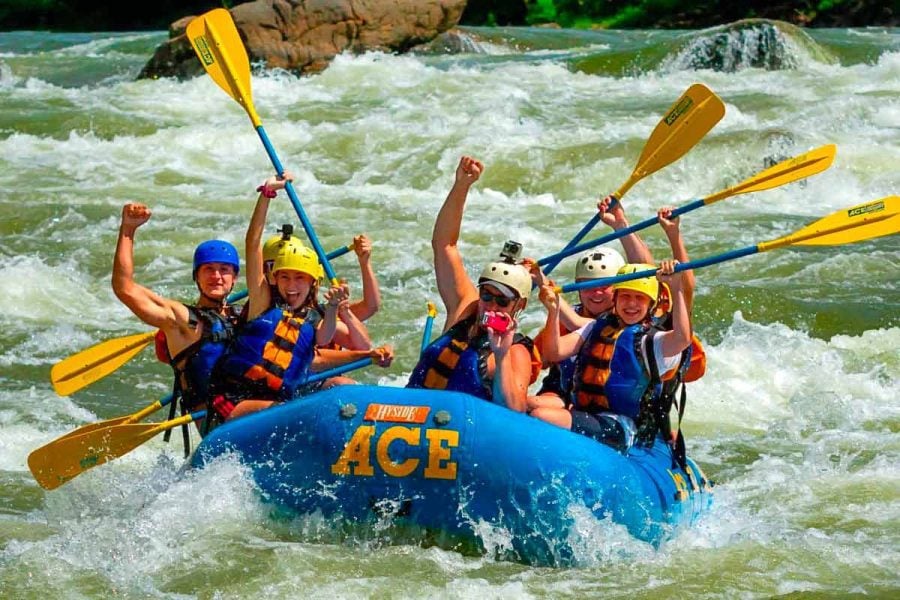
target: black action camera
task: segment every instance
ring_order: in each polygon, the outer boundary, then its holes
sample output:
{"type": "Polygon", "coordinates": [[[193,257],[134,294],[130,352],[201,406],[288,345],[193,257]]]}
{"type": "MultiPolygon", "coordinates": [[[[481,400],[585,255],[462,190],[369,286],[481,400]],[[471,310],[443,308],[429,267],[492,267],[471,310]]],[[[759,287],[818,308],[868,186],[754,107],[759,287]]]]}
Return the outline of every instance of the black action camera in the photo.
{"type": "Polygon", "coordinates": [[[523,246],[522,244],[512,240],[508,240],[504,245],[500,253],[501,258],[506,262],[512,264],[517,264],[521,256],[523,246]]]}
{"type": "Polygon", "coordinates": [[[283,224],[281,228],[276,231],[282,234],[282,240],[286,241],[290,240],[294,229],[293,225],[289,224],[283,224]]]}

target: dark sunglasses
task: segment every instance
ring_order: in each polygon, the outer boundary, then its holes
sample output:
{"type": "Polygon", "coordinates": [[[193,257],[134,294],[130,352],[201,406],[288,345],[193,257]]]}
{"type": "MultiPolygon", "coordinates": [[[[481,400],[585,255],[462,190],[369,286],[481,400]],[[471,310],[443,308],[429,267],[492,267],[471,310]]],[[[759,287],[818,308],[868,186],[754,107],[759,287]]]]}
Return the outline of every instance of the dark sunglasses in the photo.
{"type": "Polygon", "coordinates": [[[496,295],[491,293],[485,289],[481,289],[479,294],[480,300],[486,303],[493,302],[498,306],[504,308],[510,305],[513,300],[503,295],[496,295]]]}

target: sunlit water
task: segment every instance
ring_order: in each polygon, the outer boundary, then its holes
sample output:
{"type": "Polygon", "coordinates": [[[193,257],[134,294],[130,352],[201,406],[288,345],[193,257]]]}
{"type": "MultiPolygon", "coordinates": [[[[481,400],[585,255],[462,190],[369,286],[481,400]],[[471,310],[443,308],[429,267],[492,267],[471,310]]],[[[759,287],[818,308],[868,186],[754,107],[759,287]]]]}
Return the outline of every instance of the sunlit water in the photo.
{"type": "MultiPolygon", "coordinates": [[[[452,552],[379,530],[347,532],[315,515],[297,519],[275,514],[259,498],[244,467],[228,457],[199,472],[181,473],[180,447],[158,439],[49,493],[38,488],[25,465],[29,451],[84,423],[134,412],[168,391],[170,372],[147,350],[108,378],[68,399],[55,395],[47,377],[52,364],[99,341],[146,330],[111,294],[109,275],[121,204],[129,200],[148,203],[155,215],[136,237],[138,281],[168,296],[191,300],[190,255],[198,240],[219,236],[240,244],[260,184],[272,168],[243,110],[208,79],[133,81],[163,34],[4,33],[0,35],[0,596],[6,598],[76,598],[439,597],[895,597],[900,591],[900,353],[900,242],[896,236],[851,246],[779,250],[699,271],[694,323],[709,349],[709,374],[691,387],[685,425],[689,451],[718,483],[714,508],[697,526],[656,549],[635,540],[611,523],[576,514],[578,568],[544,569],[500,561],[506,533],[483,527],[484,555],[452,552]]],[[[839,148],[833,168],[804,183],[730,199],[684,216],[683,231],[692,256],[701,257],[779,237],[837,209],[900,192],[900,36],[894,29],[812,31],[812,40],[789,40],[791,70],[691,71],[697,33],[471,30],[470,54],[341,57],[322,75],[301,79],[283,73],[254,76],[253,99],[281,159],[297,175],[296,188],[325,248],[336,248],[364,230],[375,240],[374,256],[385,306],[369,323],[375,341],[395,344],[398,358],[390,370],[357,372],[358,380],[400,386],[414,364],[429,300],[438,300],[430,262],[430,230],[461,153],[480,157],[487,169],[470,195],[460,246],[473,276],[509,237],[524,243],[527,255],[542,256],[559,249],[592,213],[593,202],[626,181],[650,132],[670,103],[695,81],[717,91],[728,107],[724,120],[683,159],[637,184],[624,201],[633,220],[644,219],[663,203],[679,204],[715,192],[763,170],[766,157],[780,159],[832,142],[839,148]]],[[[268,229],[297,220],[283,196],[273,204],[268,229]]],[[[334,261],[338,274],[359,283],[353,255],[334,261]]],[[[522,326],[534,332],[545,316],[534,299],[522,326]]],[[[654,228],[644,236],[658,257],[667,252],[663,235],[654,228]]],[[[568,262],[557,273],[560,281],[572,280],[568,262]]]]}

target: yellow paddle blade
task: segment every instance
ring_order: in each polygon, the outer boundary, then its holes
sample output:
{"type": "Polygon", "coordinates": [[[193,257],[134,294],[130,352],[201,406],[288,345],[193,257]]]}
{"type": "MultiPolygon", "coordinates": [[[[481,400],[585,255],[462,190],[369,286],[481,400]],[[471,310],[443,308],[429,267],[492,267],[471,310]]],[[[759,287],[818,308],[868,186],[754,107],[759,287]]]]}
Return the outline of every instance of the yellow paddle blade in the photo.
{"type": "Polygon", "coordinates": [[[214,82],[240,104],[247,113],[256,128],[261,123],[253,105],[249,61],[246,50],[228,9],[218,8],[210,11],[192,20],[185,31],[201,63],[214,82]]]}
{"type": "Polygon", "coordinates": [[[757,246],[760,252],[788,245],[839,245],[857,242],[898,233],[900,229],[900,196],[890,196],[881,199],[837,211],[787,236],[768,242],[763,242],[757,246]]]}
{"type": "Polygon", "coordinates": [[[51,368],[51,382],[57,394],[67,396],[105,377],[120,367],[153,341],[157,332],[147,332],[106,341],[91,347],[61,361],[51,368]]]}
{"type": "Polygon", "coordinates": [[[42,488],[52,490],[84,472],[92,468],[124,455],[161,432],[191,421],[191,414],[173,420],[155,424],[120,424],[87,432],[79,435],[61,437],[31,452],[28,458],[28,466],[35,479],[42,488]]]}
{"type": "Polygon", "coordinates": [[[740,194],[762,191],[800,180],[824,171],[832,165],[836,151],[836,145],[829,144],[777,164],[738,184],[703,199],[704,204],[710,204],[723,199],[740,194]]]}
{"type": "Polygon", "coordinates": [[[94,431],[99,429],[108,428],[117,425],[136,423],[140,421],[147,416],[160,409],[164,405],[161,401],[157,401],[147,407],[133,414],[84,425],[66,434],[59,439],[73,437],[94,431]]]}
{"type": "Polygon", "coordinates": [[[645,145],[636,167],[627,182],[615,193],[619,199],[640,179],[670,164],[682,156],[704,137],[724,116],[725,107],[722,101],[710,90],[702,84],[694,84],[671,106],[654,130],[645,145]]]}

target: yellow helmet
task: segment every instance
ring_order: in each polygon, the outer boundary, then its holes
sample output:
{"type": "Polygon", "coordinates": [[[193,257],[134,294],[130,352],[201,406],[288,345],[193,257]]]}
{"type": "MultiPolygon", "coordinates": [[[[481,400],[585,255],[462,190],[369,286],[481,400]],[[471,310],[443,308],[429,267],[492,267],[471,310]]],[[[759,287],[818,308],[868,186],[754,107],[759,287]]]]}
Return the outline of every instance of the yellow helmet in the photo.
{"type": "Polygon", "coordinates": [[[289,246],[305,247],[302,240],[288,233],[287,236],[283,234],[271,237],[264,243],[262,251],[264,272],[268,283],[274,285],[273,269],[275,260],[282,248],[289,246]]]}
{"type": "Polygon", "coordinates": [[[659,283],[655,275],[657,269],[656,265],[636,263],[638,264],[627,264],[620,268],[617,274],[622,275],[651,270],[655,271],[653,275],[646,277],[613,284],[612,286],[613,290],[619,290],[623,289],[635,291],[643,294],[647,296],[651,299],[651,307],[656,303],[659,295],[659,283]]]}
{"type": "Polygon", "coordinates": [[[297,244],[285,243],[279,251],[276,257],[271,271],[273,278],[280,270],[293,270],[308,274],[316,280],[321,279],[324,275],[324,271],[314,251],[301,243],[297,244]]]}

